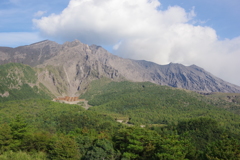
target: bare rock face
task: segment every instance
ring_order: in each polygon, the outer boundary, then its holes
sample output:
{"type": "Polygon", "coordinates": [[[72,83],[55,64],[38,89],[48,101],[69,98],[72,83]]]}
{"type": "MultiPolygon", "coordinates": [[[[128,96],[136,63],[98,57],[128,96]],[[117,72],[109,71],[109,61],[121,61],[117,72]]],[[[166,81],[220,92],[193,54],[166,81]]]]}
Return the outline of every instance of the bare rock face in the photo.
{"type": "Polygon", "coordinates": [[[47,86],[55,86],[54,92],[58,92],[62,95],[76,96],[85,90],[91,81],[102,77],[106,77],[112,79],[120,79],[118,71],[114,68],[106,63],[108,58],[111,54],[107,52],[107,51],[100,47],[94,46],[89,47],[88,45],[84,44],[77,40],[71,42],[67,42],[62,45],[60,50],[57,55],[52,58],[45,61],[42,65],[38,65],[37,68],[49,68],[50,65],[52,69],[48,69],[42,72],[39,72],[42,76],[39,78],[41,82],[47,86]],[[52,79],[52,81],[48,80],[52,79]]]}
{"type": "Polygon", "coordinates": [[[158,65],[150,62],[142,61],[136,61],[141,68],[142,74],[145,75],[144,80],[150,81],[161,85],[167,85],[172,87],[181,88],[182,88],[195,91],[204,92],[236,92],[240,93],[240,87],[229,83],[224,81],[201,68],[195,65],[187,66],[183,66],[185,65],[171,63],[167,65],[158,65]]]}
{"type": "Polygon", "coordinates": [[[63,96],[76,96],[85,91],[91,81],[99,78],[106,77],[116,81],[127,80],[138,82],[149,81],[157,84],[180,88],[201,92],[227,92],[240,93],[240,87],[221,80],[203,69],[195,65],[189,66],[183,66],[185,65],[171,63],[167,65],[158,65],[158,64],[146,61],[139,61],[121,58],[110,53],[101,47],[95,45],[89,46],[77,40],[71,42],[67,42],[61,45],[51,41],[44,41],[26,46],[12,48],[0,47],[0,64],[12,62],[24,63],[37,68],[38,72],[38,80],[56,95],[63,96]]]}
{"type": "Polygon", "coordinates": [[[35,66],[41,64],[46,60],[51,58],[56,55],[59,51],[61,45],[60,45],[55,42],[54,42],[46,40],[40,42],[25,46],[21,46],[16,48],[2,47],[0,47],[0,65],[12,62],[15,63],[19,63],[26,64],[31,66],[35,66]]]}

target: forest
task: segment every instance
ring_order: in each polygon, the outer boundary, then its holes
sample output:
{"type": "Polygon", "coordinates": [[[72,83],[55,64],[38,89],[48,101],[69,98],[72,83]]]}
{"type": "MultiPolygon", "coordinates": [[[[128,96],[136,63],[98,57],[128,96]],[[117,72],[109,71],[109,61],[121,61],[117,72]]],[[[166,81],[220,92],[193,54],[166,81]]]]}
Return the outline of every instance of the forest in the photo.
{"type": "MultiPolygon", "coordinates": [[[[34,77],[25,75],[21,86],[7,91],[12,95],[8,97],[0,97],[0,160],[63,160],[67,159],[74,160],[144,160],[146,159],[155,160],[240,160],[240,119],[239,115],[240,103],[238,94],[227,94],[219,93],[208,95],[204,95],[191,91],[164,86],[160,86],[149,82],[131,82],[127,81],[115,82],[105,78],[93,81],[90,85],[88,90],[78,98],[86,99],[91,106],[88,110],[84,109],[80,104],[68,104],[51,101],[51,97],[44,87],[40,88],[29,86],[27,82],[34,82],[34,77]]],[[[7,90],[8,84],[18,84],[5,75],[4,84],[1,80],[0,93],[7,90]]],[[[28,73],[34,71],[30,67],[28,73]]],[[[6,74],[2,69],[0,74],[6,74]]],[[[23,71],[28,68],[23,68],[23,71]]],[[[21,74],[28,74],[23,72],[21,74]]]]}

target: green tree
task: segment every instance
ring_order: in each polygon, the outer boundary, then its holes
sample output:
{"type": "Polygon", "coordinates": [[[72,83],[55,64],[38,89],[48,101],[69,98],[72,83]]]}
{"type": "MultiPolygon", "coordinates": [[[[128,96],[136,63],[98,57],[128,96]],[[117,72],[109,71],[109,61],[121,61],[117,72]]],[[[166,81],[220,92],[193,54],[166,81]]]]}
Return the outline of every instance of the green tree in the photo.
{"type": "Polygon", "coordinates": [[[157,158],[160,160],[185,160],[187,159],[187,155],[190,154],[190,150],[193,149],[193,148],[189,141],[188,141],[184,139],[180,139],[179,136],[175,135],[170,136],[162,137],[161,137],[158,142],[157,144],[155,153],[157,158]]]}
{"type": "Polygon", "coordinates": [[[79,152],[81,157],[85,155],[88,150],[93,144],[93,138],[91,136],[83,135],[79,135],[76,137],[76,141],[78,145],[78,150],[79,152]]]}
{"type": "Polygon", "coordinates": [[[38,151],[45,152],[49,152],[49,150],[51,150],[53,144],[55,139],[54,139],[52,135],[48,133],[38,132],[36,133],[34,133],[26,135],[23,140],[21,146],[22,150],[29,152],[40,152],[38,151]]]}
{"type": "Polygon", "coordinates": [[[208,143],[214,142],[216,140],[220,138],[221,134],[225,133],[224,132],[224,130],[220,128],[218,124],[215,120],[208,118],[199,118],[195,119],[191,119],[186,121],[181,121],[178,123],[177,128],[178,134],[182,136],[191,140],[191,143],[193,143],[201,154],[202,154],[206,147],[208,143]]]}
{"type": "Polygon", "coordinates": [[[21,149],[21,145],[22,141],[27,134],[28,130],[28,126],[24,119],[19,115],[17,115],[15,119],[10,123],[12,137],[13,139],[13,141],[11,145],[11,149],[15,151],[19,150],[21,149]]]}
{"type": "Polygon", "coordinates": [[[238,140],[231,138],[230,139],[227,135],[223,135],[220,139],[208,145],[206,153],[206,158],[209,160],[235,160],[240,159],[240,144],[238,140]]]}
{"type": "Polygon", "coordinates": [[[47,157],[45,153],[44,152],[40,152],[29,154],[25,152],[20,151],[16,152],[10,151],[6,151],[8,152],[4,152],[1,156],[0,154],[0,160],[47,160],[47,157]]]}
{"type": "Polygon", "coordinates": [[[67,159],[71,160],[75,160],[79,159],[79,155],[80,156],[77,149],[78,148],[77,145],[76,141],[71,137],[67,135],[59,135],[54,143],[52,147],[52,150],[49,151],[49,157],[50,159],[59,160],[63,160],[67,159]]]}
{"type": "Polygon", "coordinates": [[[86,154],[82,159],[84,160],[97,159],[101,159],[112,160],[116,159],[116,155],[114,150],[113,145],[109,140],[105,139],[97,139],[94,143],[94,145],[90,147],[86,154]]]}
{"type": "Polygon", "coordinates": [[[11,128],[8,124],[4,123],[5,124],[1,124],[0,127],[0,154],[10,149],[10,144],[12,143],[12,139],[11,128]]]}
{"type": "Polygon", "coordinates": [[[122,154],[122,158],[133,159],[143,159],[152,158],[152,157],[154,154],[155,148],[155,144],[157,140],[159,137],[159,135],[155,132],[142,128],[132,127],[128,127],[130,128],[126,128],[119,130],[119,131],[114,138],[115,145],[117,150],[119,150],[122,154]]]}

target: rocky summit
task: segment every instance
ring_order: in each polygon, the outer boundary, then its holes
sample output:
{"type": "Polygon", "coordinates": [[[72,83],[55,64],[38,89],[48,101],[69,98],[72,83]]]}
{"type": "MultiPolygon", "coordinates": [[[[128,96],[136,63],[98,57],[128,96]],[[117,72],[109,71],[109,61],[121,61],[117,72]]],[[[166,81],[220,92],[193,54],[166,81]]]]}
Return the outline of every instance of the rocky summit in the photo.
{"type": "Polygon", "coordinates": [[[71,42],[67,42],[62,45],[52,41],[47,40],[25,46],[21,46],[16,48],[0,47],[0,65],[13,62],[14,63],[20,63],[29,65],[35,68],[37,72],[38,81],[45,85],[55,96],[77,96],[86,90],[92,80],[98,79],[106,77],[115,81],[130,80],[128,81],[139,82],[147,81],[162,85],[163,85],[206,93],[213,92],[227,92],[240,93],[240,87],[238,86],[224,81],[201,68],[195,65],[187,66],[180,64],[171,63],[167,65],[161,65],[151,62],[140,60],[125,59],[117,56],[110,53],[100,46],[84,44],[77,40],[71,42]]]}

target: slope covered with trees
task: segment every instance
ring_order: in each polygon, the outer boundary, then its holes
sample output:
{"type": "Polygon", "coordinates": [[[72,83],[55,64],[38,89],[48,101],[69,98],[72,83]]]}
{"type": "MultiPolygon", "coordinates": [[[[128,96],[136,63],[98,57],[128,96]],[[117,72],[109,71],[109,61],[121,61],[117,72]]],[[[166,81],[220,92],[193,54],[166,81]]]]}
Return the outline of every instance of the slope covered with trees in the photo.
{"type": "Polygon", "coordinates": [[[89,104],[93,106],[90,110],[110,115],[118,119],[118,117],[125,117],[129,118],[128,123],[139,125],[153,124],[160,125],[178,124],[178,121],[192,118],[203,117],[215,119],[223,128],[228,129],[234,132],[239,132],[240,119],[239,115],[228,111],[225,108],[214,105],[214,101],[204,96],[191,91],[176,89],[170,87],[157,85],[147,82],[135,83],[126,81],[122,82],[109,82],[106,80],[94,81],[88,91],[83,95],[81,97],[89,100],[89,104]]]}
{"type": "Polygon", "coordinates": [[[161,86],[146,82],[137,83],[126,81],[118,82],[114,82],[109,79],[104,78],[92,82],[88,90],[80,97],[88,100],[89,104],[93,106],[87,111],[79,105],[73,105],[55,102],[45,99],[50,97],[48,92],[37,83],[34,70],[27,66],[16,64],[9,64],[0,71],[2,76],[1,95],[8,90],[9,94],[8,97],[2,97],[0,104],[0,160],[29,160],[33,159],[38,160],[63,160],[67,159],[76,160],[96,160],[100,159],[117,160],[143,160],[147,159],[154,160],[182,160],[191,159],[195,160],[240,159],[240,134],[239,130],[240,120],[238,113],[238,95],[232,95],[230,102],[228,96],[219,94],[204,96],[190,91],[177,89],[165,86],[161,86]],[[119,123],[115,120],[124,120],[124,123],[119,123]],[[18,79],[11,78],[17,75],[18,79]],[[39,90],[33,90],[35,86],[39,90]]]}

